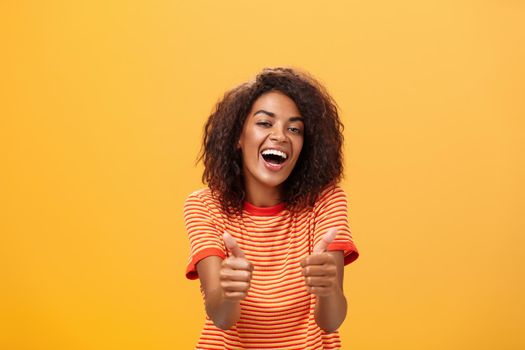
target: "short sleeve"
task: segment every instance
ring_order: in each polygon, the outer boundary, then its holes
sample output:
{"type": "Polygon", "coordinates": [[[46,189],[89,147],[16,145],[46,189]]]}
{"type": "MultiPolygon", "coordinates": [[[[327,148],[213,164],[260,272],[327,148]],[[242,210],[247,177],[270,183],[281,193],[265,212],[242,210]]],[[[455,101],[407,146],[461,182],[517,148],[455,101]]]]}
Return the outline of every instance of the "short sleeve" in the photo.
{"type": "Polygon", "coordinates": [[[201,260],[209,256],[215,255],[224,259],[226,257],[224,244],[222,237],[222,232],[214,214],[219,209],[208,200],[207,196],[203,195],[203,190],[192,193],[186,200],[184,206],[184,219],[190,245],[190,255],[188,264],[186,270],[186,278],[193,280],[198,278],[198,274],[196,268],[196,264],[201,260]]]}
{"type": "Polygon", "coordinates": [[[331,228],[337,228],[337,234],[335,239],[327,248],[328,251],[342,250],[344,253],[344,261],[345,265],[349,264],[358,258],[359,254],[352,237],[348,222],[348,207],[346,194],[339,186],[324,190],[314,206],[315,217],[314,221],[315,223],[313,245],[317,244],[326,232],[331,228]]]}

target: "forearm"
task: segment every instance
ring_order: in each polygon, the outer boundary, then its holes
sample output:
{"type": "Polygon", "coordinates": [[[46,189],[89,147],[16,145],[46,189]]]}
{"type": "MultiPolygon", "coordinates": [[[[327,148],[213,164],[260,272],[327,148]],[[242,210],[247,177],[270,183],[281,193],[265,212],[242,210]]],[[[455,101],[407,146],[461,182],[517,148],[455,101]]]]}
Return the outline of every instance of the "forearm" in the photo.
{"type": "Polygon", "coordinates": [[[230,329],[240,319],[240,302],[236,300],[225,299],[221,288],[218,288],[205,295],[205,300],[206,312],[209,317],[218,328],[225,330],[230,329]]]}
{"type": "Polygon", "coordinates": [[[328,296],[317,296],[315,311],[315,319],[318,326],[328,333],[336,331],[343,322],[346,316],[347,310],[347,302],[342,289],[338,288],[336,292],[328,296]]]}
{"type": "MultiPolygon", "coordinates": [[[[218,328],[226,330],[235,325],[240,318],[241,312],[240,301],[246,297],[249,288],[253,266],[249,261],[243,258],[232,256],[223,260],[217,256],[209,256],[197,263],[196,267],[201,283],[201,287],[204,292],[204,297],[206,312],[208,316],[218,328]]],[[[234,241],[235,249],[238,254],[242,253],[234,241]]]]}

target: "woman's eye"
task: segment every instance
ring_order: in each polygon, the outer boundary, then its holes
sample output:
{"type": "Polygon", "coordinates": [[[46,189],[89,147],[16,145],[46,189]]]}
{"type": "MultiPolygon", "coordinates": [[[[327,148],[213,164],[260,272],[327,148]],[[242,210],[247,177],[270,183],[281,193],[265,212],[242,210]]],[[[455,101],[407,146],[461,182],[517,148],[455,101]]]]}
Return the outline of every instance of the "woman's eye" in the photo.
{"type": "Polygon", "coordinates": [[[301,129],[296,127],[290,127],[289,130],[293,133],[299,134],[301,133],[301,129]]]}
{"type": "Polygon", "coordinates": [[[271,123],[266,121],[260,121],[255,124],[263,126],[267,127],[271,126],[271,123]]]}

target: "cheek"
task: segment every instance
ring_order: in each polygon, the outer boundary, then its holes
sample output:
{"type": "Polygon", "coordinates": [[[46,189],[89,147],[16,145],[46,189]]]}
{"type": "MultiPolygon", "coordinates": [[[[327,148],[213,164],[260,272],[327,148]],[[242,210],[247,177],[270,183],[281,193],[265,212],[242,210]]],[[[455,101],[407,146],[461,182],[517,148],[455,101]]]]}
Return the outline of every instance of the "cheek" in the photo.
{"type": "Polygon", "coordinates": [[[295,146],[295,149],[297,153],[297,156],[298,158],[302,150],[304,144],[304,140],[303,139],[299,139],[301,140],[298,140],[295,146]]]}
{"type": "Polygon", "coordinates": [[[255,157],[258,156],[259,144],[260,146],[259,138],[253,133],[248,133],[250,134],[246,134],[241,143],[241,150],[243,158],[245,162],[249,162],[256,161],[255,157]]]}
{"type": "Polygon", "coordinates": [[[252,131],[247,133],[244,141],[245,143],[246,149],[252,151],[257,151],[261,145],[264,141],[266,134],[262,131],[252,131]]]}
{"type": "Polygon", "coordinates": [[[254,133],[249,130],[244,130],[240,137],[238,144],[240,149],[242,150],[243,154],[253,147],[253,134],[254,133]]]}

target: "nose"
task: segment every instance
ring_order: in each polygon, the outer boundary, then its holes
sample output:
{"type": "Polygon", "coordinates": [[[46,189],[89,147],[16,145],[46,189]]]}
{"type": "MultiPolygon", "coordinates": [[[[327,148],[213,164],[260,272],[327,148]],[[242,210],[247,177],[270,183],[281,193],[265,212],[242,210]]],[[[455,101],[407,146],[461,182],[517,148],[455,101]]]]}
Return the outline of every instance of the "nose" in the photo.
{"type": "Polygon", "coordinates": [[[286,139],[286,137],[280,128],[276,128],[272,130],[270,134],[270,138],[272,141],[279,142],[284,142],[286,139]]]}

